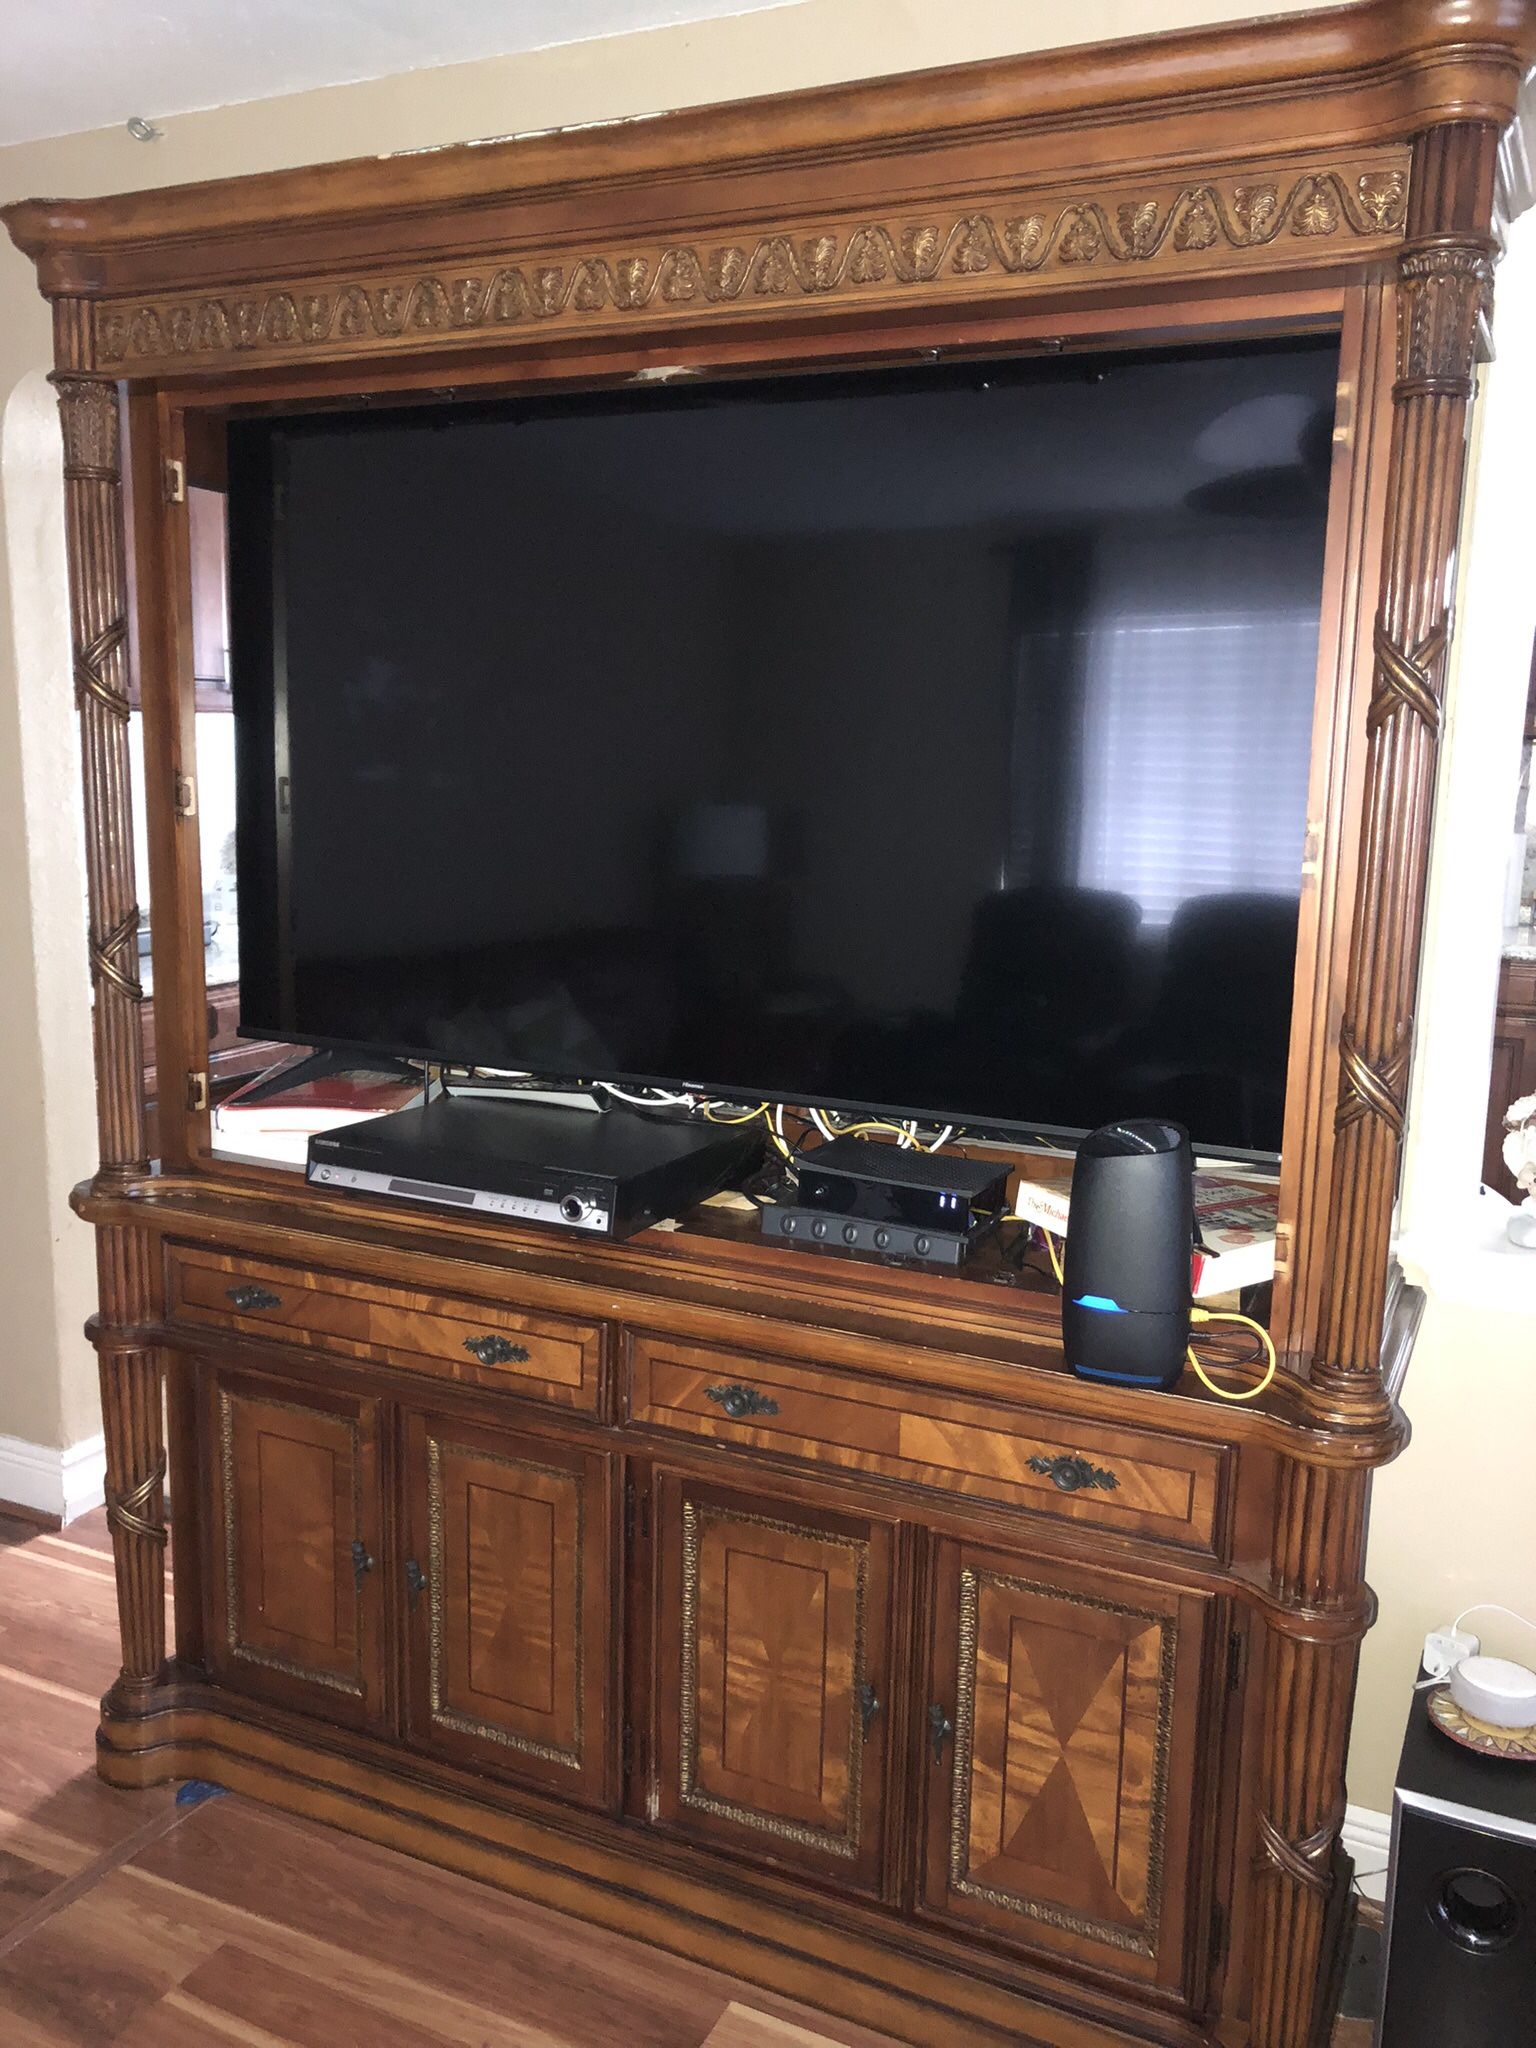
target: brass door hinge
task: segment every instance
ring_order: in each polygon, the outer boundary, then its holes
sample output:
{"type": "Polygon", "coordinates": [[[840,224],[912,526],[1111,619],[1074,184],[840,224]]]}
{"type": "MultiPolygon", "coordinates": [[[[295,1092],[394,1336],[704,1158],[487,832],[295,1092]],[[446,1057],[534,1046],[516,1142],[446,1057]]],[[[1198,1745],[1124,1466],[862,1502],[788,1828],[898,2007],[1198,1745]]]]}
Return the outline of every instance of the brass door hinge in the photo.
{"type": "Polygon", "coordinates": [[[207,1071],[188,1072],[186,1079],[186,1106],[189,1112],[205,1112],[209,1106],[209,1086],[207,1071]]]}
{"type": "Polygon", "coordinates": [[[164,490],[166,502],[170,504],[183,504],[186,500],[186,477],[185,464],[181,459],[169,458],[164,461],[164,490]]]}
{"type": "Polygon", "coordinates": [[[195,779],[191,775],[179,774],[175,777],[174,798],[174,814],[179,819],[188,819],[196,816],[197,800],[195,779]]]}

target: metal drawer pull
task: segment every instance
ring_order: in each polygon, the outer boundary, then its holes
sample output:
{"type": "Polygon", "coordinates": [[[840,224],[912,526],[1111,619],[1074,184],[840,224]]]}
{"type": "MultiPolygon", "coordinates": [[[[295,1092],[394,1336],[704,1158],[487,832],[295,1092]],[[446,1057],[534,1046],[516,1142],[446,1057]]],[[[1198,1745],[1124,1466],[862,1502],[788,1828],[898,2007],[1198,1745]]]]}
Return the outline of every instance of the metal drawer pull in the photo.
{"type": "Polygon", "coordinates": [[[881,1710],[881,1702],[872,1681],[866,1680],[860,1683],[857,1694],[863,1737],[868,1739],[873,1723],[881,1710]]]}
{"type": "Polygon", "coordinates": [[[279,1308],[281,1304],[281,1297],[264,1286],[252,1283],[233,1287],[226,1290],[227,1299],[241,1312],[279,1308]]]}
{"type": "Polygon", "coordinates": [[[503,1365],[513,1362],[528,1362],[530,1354],[526,1347],[512,1343],[499,1335],[490,1334],[463,1340],[463,1348],[485,1366],[503,1365]]]}
{"type": "Polygon", "coordinates": [[[416,1560],[412,1558],[406,1561],[404,1573],[408,1594],[409,1606],[414,1612],[420,1595],[427,1583],[426,1575],[416,1560]]]}
{"type": "Polygon", "coordinates": [[[351,1544],[351,1556],[354,1573],[355,1586],[360,1592],[364,1577],[374,1569],[374,1561],[361,1539],[354,1539],[351,1544]]]}
{"type": "Polygon", "coordinates": [[[718,1404],[730,1418],[739,1419],[754,1415],[776,1415],[779,1411],[777,1401],[749,1386],[733,1383],[728,1385],[710,1386],[705,1389],[707,1397],[718,1404]]]}
{"type": "Polygon", "coordinates": [[[1050,1479],[1060,1491],[1069,1493],[1089,1489],[1115,1491],[1119,1483],[1113,1470],[1096,1467],[1079,1454],[1061,1454],[1054,1456],[1035,1455],[1028,1460],[1028,1469],[1050,1479]]]}
{"type": "Polygon", "coordinates": [[[945,1744],[953,1734],[953,1725],[942,1707],[935,1702],[928,1708],[929,1737],[934,1765],[942,1762],[945,1744]]]}

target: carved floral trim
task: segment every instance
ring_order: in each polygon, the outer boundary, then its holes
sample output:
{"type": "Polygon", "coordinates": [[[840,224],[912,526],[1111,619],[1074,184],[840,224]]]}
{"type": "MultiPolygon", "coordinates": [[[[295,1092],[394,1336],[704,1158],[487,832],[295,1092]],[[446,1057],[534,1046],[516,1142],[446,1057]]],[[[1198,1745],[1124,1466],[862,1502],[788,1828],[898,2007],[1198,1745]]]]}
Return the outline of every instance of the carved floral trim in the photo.
{"type": "Polygon", "coordinates": [[[1387,239],[1401,236],[1408,176],[1400,161],[1272,174],[1239,171],[1152,194],[1094,193],[1037,204],[1009,198],[945,217],[765,232],[736,243],[684,242],[631,250],[493,261],[474,271],[362,279],[330,288],[278,288],[99,305],[96,311],[97,359],[105,369],[249,352],[266,356],[311,348],[351,350],[505,327],[871,291],[944,288],[1050,275],[1084,279],[1159,260],[1165,267],[1220,261],[1290,243],[1387,239]]]}

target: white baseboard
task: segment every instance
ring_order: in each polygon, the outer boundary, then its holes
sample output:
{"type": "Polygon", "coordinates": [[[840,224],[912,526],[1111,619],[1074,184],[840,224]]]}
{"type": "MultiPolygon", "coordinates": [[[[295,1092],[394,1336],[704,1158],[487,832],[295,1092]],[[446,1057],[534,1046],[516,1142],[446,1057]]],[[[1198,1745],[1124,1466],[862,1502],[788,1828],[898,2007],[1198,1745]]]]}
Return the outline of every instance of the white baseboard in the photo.
{"type": "Polygon", "coordinates": [[[59,1518],[63,1525],[102,1505],[104,1498],[105,1466],[104,1437],[99,1434],[65,1450],[0,1435],[0,1499],[59,1518]]]}
{"type": "Polygon", "coordinates": [[[1390,1815],[1355,1805],[1348,1805],[1341,1834],[1343,1846],[1356,1864],[1356,1881],[1361,1892],[1368,1898],[1379,1902],[1385,1898],[1386,1875],[1390,1846],[1390,1815]]]}

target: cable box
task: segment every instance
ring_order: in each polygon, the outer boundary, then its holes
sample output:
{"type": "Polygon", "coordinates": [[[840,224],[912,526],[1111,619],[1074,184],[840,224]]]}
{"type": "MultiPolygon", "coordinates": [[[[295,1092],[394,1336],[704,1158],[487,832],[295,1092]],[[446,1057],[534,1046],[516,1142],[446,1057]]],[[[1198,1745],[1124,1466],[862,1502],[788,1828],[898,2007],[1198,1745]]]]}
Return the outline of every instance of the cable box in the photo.
{"type": "Polygon", "coordinates": [[[426,1104],[310,1136],[305,1178],[312,1184],[410,1203],[487,1214],[573,1233],[619,1240],[690,1208],[754,1169],[761,1143],[744,1132],[611,1110],[598,1114],[501,1100],[463,1099],[448,1093],[426,1104]]]}
{"type": "Polygon", "coordinates": [[[952,1267],[960,1265],[977,1242],[992,1231],[1006,1207],[1008,1166],[842,1137],[802,1155],[798,1163],[797,1202],[764,1208],[762,1215],[763,1234],[798,1244],[838,1247],[952,1267]]]}

